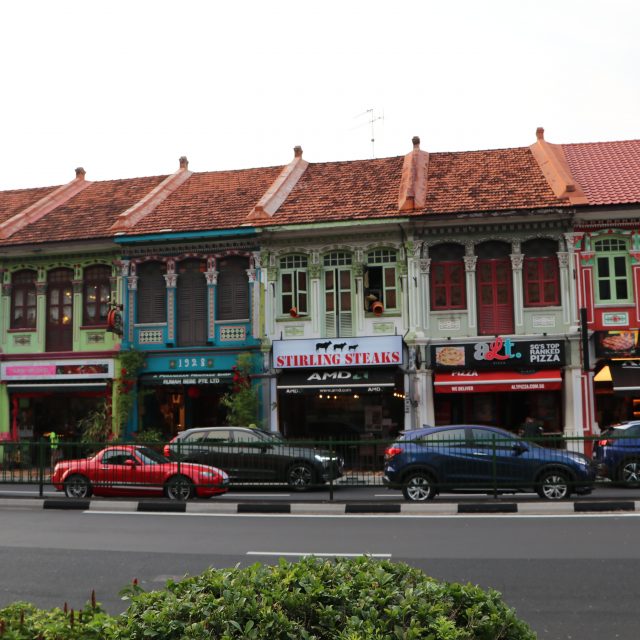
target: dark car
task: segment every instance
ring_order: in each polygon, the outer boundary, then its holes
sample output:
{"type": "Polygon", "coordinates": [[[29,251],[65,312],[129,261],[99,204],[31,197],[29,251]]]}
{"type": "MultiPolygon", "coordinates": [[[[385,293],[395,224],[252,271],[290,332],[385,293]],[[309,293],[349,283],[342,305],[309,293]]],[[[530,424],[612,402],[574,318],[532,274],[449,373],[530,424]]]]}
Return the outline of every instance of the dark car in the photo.
{"type": "Polygon", "coordinates": [[[640,421],[628,421],[614,425],[604,431],[594,445],[593,454],[593,459],[597,466],[598,474],[629,487],[640,487],[640,421]]]}
{"type": "Polygon", "coordinates": [[[595,465],[585,456],[576,452],[545,448],[524,440],[507,431],[494,427],[471,425],[449,425],[440,427],[430,427],[403,433],[399,439],[386,449],[383,483],[389,488],[402,490],[406,500],[421,501],[432,499],[439,493],[464,491],[489,493],[498,492],[536,491],[540,497],[550,500],[566,499],[573,492],[580,494],[590,493],[595,479],[595,465]]]}
{"type": "Polygon", "coordinates": [[[344,463],[341,457],[327,450],[301,446],[293,442],[288,442],[276,433],[249,427],[229,426],[225,427],[208,427],[188,429],[179,433],[164,449],[165,454],[175,460],[208,464],[224,469],[229,475],[231,483],[286,483],[292,490],[305,490],[315,485],[323,484],[342,475],[344,463]]]}
{"type": "Polygon", "coordinates": [[[175,500],[186,500],[194,496],[206,498],[225,493],[228,489],[229,480],[227,474],[220,469],[200,464],[180,464],[173,462],[150,448],[136,445],[117,445],[104,448],[96,454],[87,458],[61,461],[56,463],[51,480],[57,491],[64,491],[69,498],[89,498],[92,494],[104,496],[163,496],[175,500]]]}

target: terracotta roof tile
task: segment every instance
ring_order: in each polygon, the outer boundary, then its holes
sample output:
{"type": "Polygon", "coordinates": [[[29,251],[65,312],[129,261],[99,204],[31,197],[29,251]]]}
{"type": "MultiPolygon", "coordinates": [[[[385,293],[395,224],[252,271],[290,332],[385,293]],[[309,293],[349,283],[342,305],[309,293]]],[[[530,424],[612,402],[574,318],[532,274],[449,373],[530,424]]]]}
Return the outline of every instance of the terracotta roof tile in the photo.
{"type": "Polygon", "coordinates": [[[175,232],[234,228],[248,223],[246,218],[256,204],[278,176],[283,169],[279,167],[273,167],[231,171],[195,173],[175,192],[168,197],[155,211],[132,228],[127,235],[156,232],[162,229],[170,229],[175,232]]]}
{"type": "Polygon", "coordinates": [[[430,153],[426,203],[423,213],[442,213],[484,211],[503,211],[507,210],[567,206],[567,203],[555,197],[528,148],[513,148],[498,150],[444,153],[430,153]]]}
{"type": "Polygon", "coordinates": [[[167,176],[93,182],[84,190],[40,219],[16,233],[2,244],[7,245],[24,244],[114,237],[109,229],[119,213],[125,210],[140,199],[167,176]]]}
{"type": "Polygon", "coordinates": [[[574,144],[562,144],[567,162],[575,179],[583,189],[590,205],[603,205],[633,203],[640,203],[640,140],[629,141],[574,144]]]}
{"type": "Polygon", "coordinates": [[[54,191],[59,187],[53,186],[51,187],[27,189],[7,191],[0,191],[0,223],[4,222],[34,204],[54,191]]]}

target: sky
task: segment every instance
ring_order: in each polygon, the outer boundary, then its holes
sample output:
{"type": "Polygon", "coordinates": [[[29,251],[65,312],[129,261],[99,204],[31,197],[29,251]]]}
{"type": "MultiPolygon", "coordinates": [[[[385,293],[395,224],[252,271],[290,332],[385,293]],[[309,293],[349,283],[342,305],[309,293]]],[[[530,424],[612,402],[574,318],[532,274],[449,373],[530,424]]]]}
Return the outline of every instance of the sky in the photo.
{"type": "Polygon", "coordinates": [[[187,156],[190,170],[200,172],[287,164],[293,157],[293,147],[299,144],[310,163],[405,155],[412,149],[411,137],[419,135],[423,151],[438,152],[527,146],[535,142],[536,127],[543,126],[548,142],[571,143],[640,139],[640,4],[635,0],[306,0],[21,0],[0,3],[0,190],[59,185],[74,179],[76,166],[85,168],[87,181],[170,174],[178,169],[180,156],[187,156]]]}

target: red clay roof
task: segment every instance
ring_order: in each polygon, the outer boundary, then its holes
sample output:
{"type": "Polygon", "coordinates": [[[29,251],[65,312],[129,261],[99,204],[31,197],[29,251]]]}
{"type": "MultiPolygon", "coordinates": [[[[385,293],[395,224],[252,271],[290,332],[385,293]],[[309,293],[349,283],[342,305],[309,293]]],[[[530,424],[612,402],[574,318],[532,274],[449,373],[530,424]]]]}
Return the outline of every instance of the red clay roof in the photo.
{"type": "Polygon", "coordinates": [[[51,186],[53,187],[27,189],[7,191],[0,191],[0,223],[4,222],[32,205],[56,190],[58,186],[51,186]]]}
{"type": "Polygon", "coordinates": [[[608,205],[640,202],[640,139],[631,141],[571,144],[562,144],[567,162],[575,179],[579,183],[587,197],[589,205],[608,205]]]}
{"type": "Polygon", "coordinates": [[[166,177],[164,176],[120,180],[93,182],[84,190],[36,222],[32,223],[3,242],[4,245],[36,243],[114,237],[109,229],[119,213],[127,209],[166,177]]]}
{"type": "MultiPolygon", "coordinates": [[[[507,149],[429,154],[424,208],[399,212],[398,201],[404,156],[379,159],[309,164],[289,195],[272,216],[250,221],[248,215],[281,174],[283,166],[227,171],[194,173],[150,213],[127,231],[127,235],[149,234],[167,230],[175,232],[227,229],[250,226],[318,223],[345,220],[381,219],[405,216],[434,216],[442,214],[495,212],[571,206],[568,199],[555,196],[528,147],[507,149]]],[[[11,245],[114,237],[110,228],[119,214],[136,204],[164,180],[166,176],[95,182],[39,220],[18,231],[2,244],[11,245]]],[[[590,205],[640,203],[640,141],[561,145],[572,176],[584,191],[590,205]]],[[[0,223],[23,210],[55,189],[47,188],[0,192],[0,223]]]]}
{"type": "Polygon", "coordinates": [[[195,173],[176,191],[172,194],[151,214],[142,220],[129,231],[127,235],[158,232],[163,229],[170,229],[175,232],[235,228],[247,223],[246,218],[255,205],[283,169],[279,167],[273,167],[231,171],[195,173]]]}

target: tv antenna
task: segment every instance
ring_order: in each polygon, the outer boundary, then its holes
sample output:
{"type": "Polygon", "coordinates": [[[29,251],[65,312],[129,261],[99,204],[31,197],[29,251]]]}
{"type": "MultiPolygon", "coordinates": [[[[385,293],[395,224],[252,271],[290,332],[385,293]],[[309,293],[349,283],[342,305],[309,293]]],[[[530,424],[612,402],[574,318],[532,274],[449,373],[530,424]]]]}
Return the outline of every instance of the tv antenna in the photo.
{"type": "Polygon", "coordinates": [[[356,117],[368,116],[368,123],[370,126],[371,136],[370,140],[371,144],[371,150],[372,158],[375,158],[375,123],[378,121],[384,121],[384,113],[378,116],[374,108],[371,108],[359,114],[356,117]]]}

